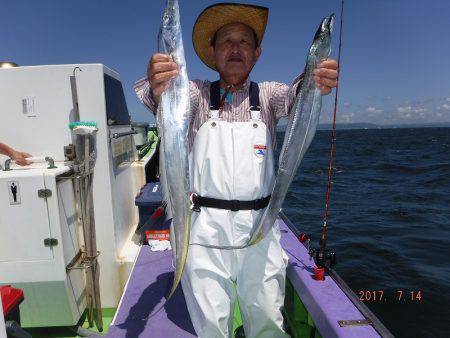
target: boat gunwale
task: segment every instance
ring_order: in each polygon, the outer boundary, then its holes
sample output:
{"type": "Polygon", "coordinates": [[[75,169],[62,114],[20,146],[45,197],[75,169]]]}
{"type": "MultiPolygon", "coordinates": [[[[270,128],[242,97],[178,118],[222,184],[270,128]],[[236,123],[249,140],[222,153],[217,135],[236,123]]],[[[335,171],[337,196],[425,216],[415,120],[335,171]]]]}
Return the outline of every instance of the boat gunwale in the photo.
{"type": "MultiPolygon", "coordinates": [[[[356,294],[353,291],[334,269],[326,268],[327,273],[339,288],[351,302],[366,320],[372,324],[370,324],[381,337],[394,337],[392,333],[386,328],[378,318],[364,303],[360,301],[356,294]]],[[[280,211],[279,216],[282,221],[295,236],[297,238],[299,237],[300,233],[293,224],[283,211],[280,211]]],[[[306,243],[299,242],[306,250],[308,249],[306,243]]],[[[310,309],[308,309],[308,313],[312,314],[311,313],[310,309]]],[[[292,283],[294,281],[288,276],[292,283]]],[[[320,327],[319,330],[320,333],[320,327]]]]}

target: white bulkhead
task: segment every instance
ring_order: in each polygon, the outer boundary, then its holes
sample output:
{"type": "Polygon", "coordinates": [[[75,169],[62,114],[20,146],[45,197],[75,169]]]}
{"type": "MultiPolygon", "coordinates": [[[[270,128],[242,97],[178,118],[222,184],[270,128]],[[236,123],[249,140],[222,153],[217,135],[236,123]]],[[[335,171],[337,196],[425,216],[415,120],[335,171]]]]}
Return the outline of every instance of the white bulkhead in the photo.
{"type": "MultiPolygon", "coordinates": [[[[22,167],[12,164],[10,171],[0,171],[0,284],[10,284],[25,289],[25,302],[20,306],[23,326],[48,326],[75,325],[85,307],[83,270],[65,270],[73,262],[83,245],[73,181],[63,176],[70,176],[70,163],[65,156],[64,147],[72,143],[72,136],[68,124],[74,121],[95,121],[98,127],[97,140],[97,158],[94,174],[93,193],[97,246],[99,251],[101,303],[103,307],[117,307],[127,275],[123,277],[123,271],[128,271],[123,256],[132,261],[137,250],[130,239],[138,222],[137,210],[134,204],[134,198],[145,181],[141,163],[135,162],[136,154],[130,119],[118,74],[101,64],[76,64],[70,65],[35,66],[0,69],[0,112],[2,119],[0,126],[0,141],[16,149],[30,153],[35,157],[53,157],[57,169],[48,169],[45,162],[22,167]],[[40,189],[51,189],[51,196],[45,198],[37,196],[40,189]],[[46,316],[38,315],[39,311],[46,312],[46,316]],[[49,245],[44,245],[44,239],[49,239],[49,245]]],[[[0,164],[4,167],[5,157],[0,155],[0,164]]]]}

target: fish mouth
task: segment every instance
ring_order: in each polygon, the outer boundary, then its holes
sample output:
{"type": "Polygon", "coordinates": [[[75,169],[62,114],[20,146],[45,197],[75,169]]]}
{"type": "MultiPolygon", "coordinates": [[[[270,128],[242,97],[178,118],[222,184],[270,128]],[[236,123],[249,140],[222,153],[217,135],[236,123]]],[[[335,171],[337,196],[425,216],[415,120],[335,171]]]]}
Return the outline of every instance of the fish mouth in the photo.
{"type": "Polygon", "coordinates": [[[314,37],[314,40],[319,39],[321,35],[326,34],[331,34],[334,24],[334,13],[329,16],[323,19],[321,23],[318,28],[314,37]]]}
{"type": "Polygon", "coordinates": [[[333,31],[335,16],[334,12],[333,14],[332,14],[328,17],[327,24],[327,28],[330,33],[333,31]]]}

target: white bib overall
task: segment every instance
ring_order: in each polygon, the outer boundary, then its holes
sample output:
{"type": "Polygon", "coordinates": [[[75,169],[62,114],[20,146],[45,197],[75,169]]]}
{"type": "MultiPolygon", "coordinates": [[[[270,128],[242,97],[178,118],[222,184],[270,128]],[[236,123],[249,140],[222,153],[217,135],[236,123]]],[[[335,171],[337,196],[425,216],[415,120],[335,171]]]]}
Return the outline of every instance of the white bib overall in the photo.
{"type": "MultiPolygon", "coordinates": [[[[204,338],[232,337],[233,315],[234,306],[237,297],[243,318],[246,337],[289,337],[282,329],[283,318],[280,309],[284,303],[285,275],[287,257],[280,244],[280,232],[276,223],[271,232],[258,244],[242,249],[229,250],[208,248],[200,245],[190,245],[188,257],[182,280],[182,285],[188,308],[197,336],[204,338]]],[[[228,122],[220,119],[218,111],[211,110],[209,119],[201,126],[196,135],[190,156],[191,190],[201,196],[229,200],[253,200],[270,195],[274,182],[274,160],[270,134],[260,118],[259,111],[251,111],[252,118],[246,122],[228,122]]],[[[201,207],[201,212],[192,212],[190,243],[222,245],[241,245],[249,236],[254,217],[265,210],[242,210],[238,211],[201,207]]]]}

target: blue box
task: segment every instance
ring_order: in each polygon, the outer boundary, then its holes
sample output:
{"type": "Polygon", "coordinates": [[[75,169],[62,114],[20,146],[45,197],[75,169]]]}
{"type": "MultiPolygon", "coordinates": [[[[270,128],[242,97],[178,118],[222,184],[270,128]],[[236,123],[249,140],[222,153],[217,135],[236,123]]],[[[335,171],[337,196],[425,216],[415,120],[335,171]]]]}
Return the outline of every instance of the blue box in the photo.
{"type": "Polygon", "coordinates": [[[143,188],[142,186],[140,193],[136,196],[135,201],[135,205],[138,206],[139,214],[139,227],[143,225],[151,216],[162,203],[162,189],[159,181],[146,184],[143,188]]]}

